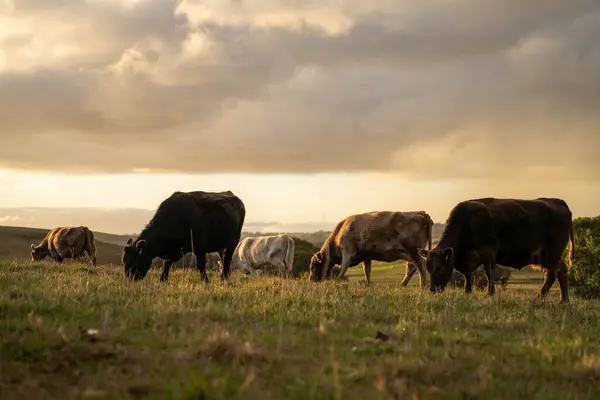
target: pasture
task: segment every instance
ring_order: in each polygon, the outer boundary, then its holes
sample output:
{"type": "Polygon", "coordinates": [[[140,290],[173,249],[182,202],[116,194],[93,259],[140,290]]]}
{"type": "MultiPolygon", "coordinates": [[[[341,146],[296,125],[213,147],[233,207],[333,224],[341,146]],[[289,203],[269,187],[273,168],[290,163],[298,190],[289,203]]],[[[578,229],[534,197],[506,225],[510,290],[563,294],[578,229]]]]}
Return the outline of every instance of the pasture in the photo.
{"type": "Polygon", "coordinates": [[[555,287],[546,301],[532,301],[539,286],[539,272],[514,273],[508,286],[491,299],[477,290],[468,298],[459,290],[447,290],[439,296],[420,292],[416,274],[407,289],[397,286],[404,273],[404,266],[375,265],[371,287],[363,285],[361,267],[349,269],[349,281],[312,284],[304,280],[283,281],[278,278],[233,276],[224,284],[211,272],[209,284],[203,284],[197,271],[172,270],[168,284],[159,283],[160,270],[152,270],[143,282],[125,282],[122,267],[105,265],[94,268],[79,264],[58,266],[48,263],[0,262],[0,398],[43,399],[284,399],[501,398],[588,399],[600,398],[600,303],[572,298],[570,304],[560,305],[555,287]]]}

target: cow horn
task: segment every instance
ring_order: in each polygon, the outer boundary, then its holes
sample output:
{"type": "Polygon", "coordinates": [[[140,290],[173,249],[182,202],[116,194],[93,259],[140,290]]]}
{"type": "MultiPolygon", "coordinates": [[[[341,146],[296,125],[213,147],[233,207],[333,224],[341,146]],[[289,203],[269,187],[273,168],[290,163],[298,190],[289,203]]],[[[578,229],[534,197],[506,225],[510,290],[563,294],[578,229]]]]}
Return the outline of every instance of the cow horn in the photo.
{"type": "Polygon", "coordinates": [[[324,266],[322,272],[322,280],[326,280],[330,263],[330,247],[328,244],[325,249],[325,261],[324,266]]]}

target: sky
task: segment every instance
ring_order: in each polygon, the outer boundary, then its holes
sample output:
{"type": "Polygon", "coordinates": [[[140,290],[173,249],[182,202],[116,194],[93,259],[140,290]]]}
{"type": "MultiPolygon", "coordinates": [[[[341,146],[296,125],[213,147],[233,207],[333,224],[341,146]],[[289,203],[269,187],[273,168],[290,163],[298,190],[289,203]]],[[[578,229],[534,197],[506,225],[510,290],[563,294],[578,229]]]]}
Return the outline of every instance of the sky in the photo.
{"type": "Polygon", "coordinates": [[[428,211],[436,222],[443,222],[456,202],[477,197],[560,197],[567,201],[576,217],[600,215],[600,3],[596,0],[493,1],[307,0],[180,0],[0,0],[0,224],[46,227],[50,224],[87,224],[114,233],[135,232],[149,218],[138,210],[152,210],[175,190],[234,191],[247,205],[249,226],[326,228],[349,214],[380,209],[428,211]],[[62,211],[84,206],[75,213],[62,211]]]}

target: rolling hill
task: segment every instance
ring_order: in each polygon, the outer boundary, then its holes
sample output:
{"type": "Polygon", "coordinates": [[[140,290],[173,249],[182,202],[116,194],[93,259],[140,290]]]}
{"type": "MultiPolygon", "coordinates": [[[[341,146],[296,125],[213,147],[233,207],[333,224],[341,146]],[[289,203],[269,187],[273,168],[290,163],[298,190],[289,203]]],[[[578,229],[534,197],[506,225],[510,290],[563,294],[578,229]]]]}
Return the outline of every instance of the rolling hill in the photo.
{"type": "MultiPolygon", "coordinates": [[[[30,247],[32,243],[37,244],[43,239],[49,230],[45,229],[4,226],[0,226],[0,259],[9,260],[29,260],[31,251],[30,247]]],[[[94,232],[97,251],[97,259],[99,264],[116,264],[120,263],[122,247],[129,237],[98,232],[94,232]]]]}
{"type": "MultiPolygon", "coordinates": [[[[30,245],[39,243],[45,236],[49,230],[45,229],[5,226],[0,226],[0,260],[17,260],[21,261],[30,259],[30,245]]],[[[110,234],[101,232],[94,232],[97,251],[97,260],[99,264],[120,264],[122,251],[124,245],[130,236],[110,234]]],[[[296,250],[294,266],[295,271],[305,268],[308,264],[310,257],[319,249],[312,243],[294,236],[296,244],[296,250]]],[[[186,265],[191,265],[192,261],[191,255],[188,255],[179,262],[174,264],[174,268],[180,267],[186,265]]],[[[162,265],[161,260],[157,259],[153,262],[155,266],[162,265]]],[[[243,237],[257,235],[254,233],[250,233],[244,232],[243,237]]]]}

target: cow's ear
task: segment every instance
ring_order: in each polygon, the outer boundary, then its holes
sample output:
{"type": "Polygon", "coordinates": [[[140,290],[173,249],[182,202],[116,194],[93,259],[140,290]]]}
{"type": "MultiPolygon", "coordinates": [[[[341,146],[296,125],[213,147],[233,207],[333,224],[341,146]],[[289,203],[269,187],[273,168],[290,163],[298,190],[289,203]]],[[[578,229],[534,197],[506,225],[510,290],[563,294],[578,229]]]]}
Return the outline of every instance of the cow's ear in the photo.
{"type": "Polygon", "coordinates": [[[144,240],[139,240],[136,245],[136,249],[138,250],[138,254],[142,254],[143,252],[146,248],[146,241],[144,240]]]}
{"type": "Polygon", "coordinates": [[[453,253],[453,249],[452,247],[448,247],[444,249],[444,256],[446,261],[448,261],[451,257],[452,259],[453,253]]]}
{"type": "Polygon", "coordinates": [[[319,253],[316,253],[313,257],[313,258],[316,262],[320,263],[322,262],[322,258],[321,253],[317,252],[319,253]]]}
{"type": "Polygon", "coordinates": [[[424,259],[426,259],[428,255],[428,250],[424,249],[420,249],[419,247],[418,252],[419,256],[423,258],[424,259]]]}
{"type": "Polygon", "coordinates": [[[127,242],[126,244],[129,246],[133,243],[133,239],[130,237],[127,242]]]}

